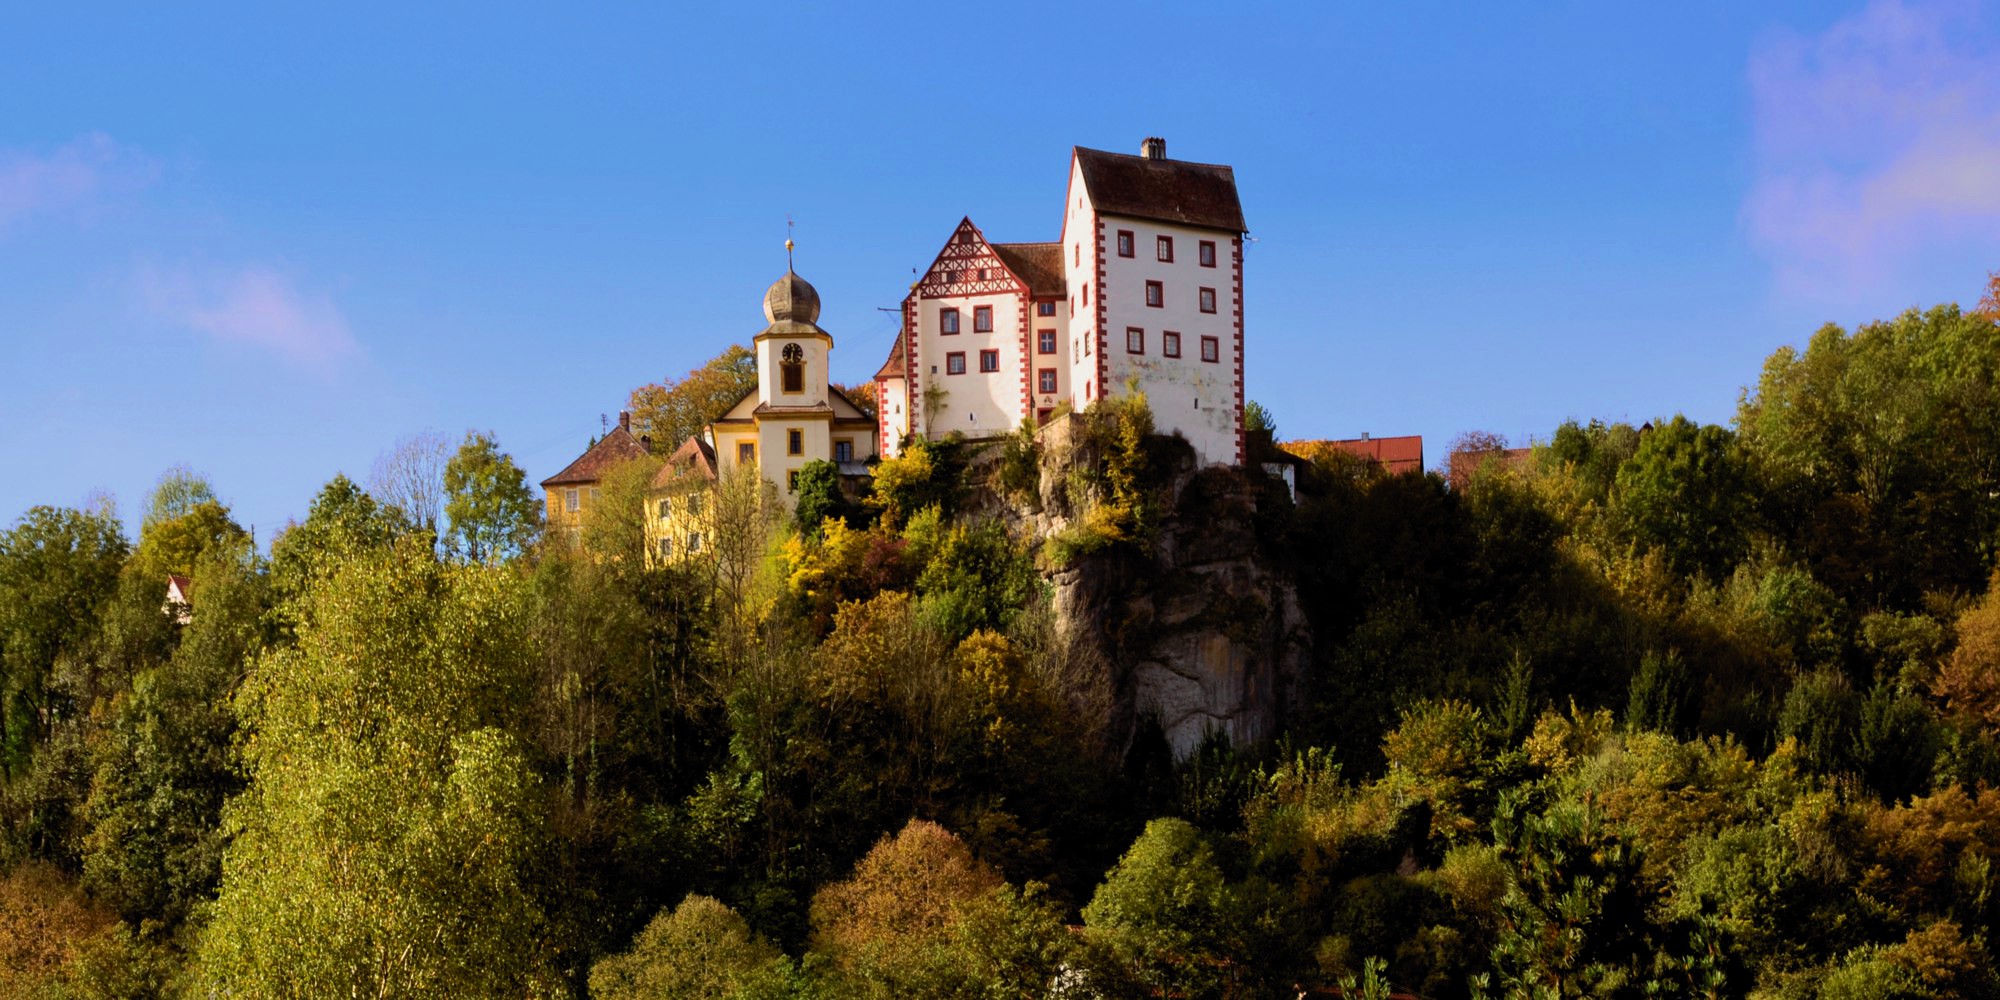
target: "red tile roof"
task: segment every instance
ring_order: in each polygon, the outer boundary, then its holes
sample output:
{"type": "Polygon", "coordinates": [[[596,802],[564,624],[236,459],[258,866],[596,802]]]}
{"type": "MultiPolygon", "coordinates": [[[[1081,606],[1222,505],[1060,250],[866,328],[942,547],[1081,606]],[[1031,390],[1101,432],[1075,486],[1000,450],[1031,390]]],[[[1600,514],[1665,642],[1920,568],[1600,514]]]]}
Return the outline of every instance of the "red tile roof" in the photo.
{"type": "Polygon", "coordinates": [[[693,475],[708,481],[714,481],[718,478],[716,458],[712,447],[700,437],[691,437],[678,448],[655,475],[651,483],[652,488],[664,488],[682,476],[693,475]]]}
{"type": "Polygon", "coordinates": [[[600,482],[610,469],[619,464],[648,454],[648,447],[623,427],[615,427],[558,474],[541,481],[541,486],[584,484],[600,482]]]}
{"type": "Polygon", "coordinates": [[[994,243],[990,245],[1002,262],[1029,286],[1031,295],[1037,298],[1061,298],[1067,294],[1062,257],[1062,245],[1057,242],[1041,243],[994,243]]]}
{"type": "Polygon", "coordinates": [[[1279,447],[1292,454],[1311,460],[1331,449],[1336,449],[1358,457],[1375,461],[1391,474],[1409,471],[1421,472],[1424,468],[1422,438],[1417,435],[1384,438],[1374,437],[1338,440],[1305,440],[1282,442],[1279,447]]]}
{"type": "Polygon", "coordinates": [[[875,375],[876,379],[898,378],[907,377],[904,335],[899,329],[887,359],[875,375]]]}
{"type": "Polygon", "coordinates": [[[1100,213],[1135,217],[1240,233],[1246,230],[1232,169],[1228,166],[1204,164],[1162,158],[1155,159],[1076,147],[1074,154],[1091,200],[1100,213]]]}

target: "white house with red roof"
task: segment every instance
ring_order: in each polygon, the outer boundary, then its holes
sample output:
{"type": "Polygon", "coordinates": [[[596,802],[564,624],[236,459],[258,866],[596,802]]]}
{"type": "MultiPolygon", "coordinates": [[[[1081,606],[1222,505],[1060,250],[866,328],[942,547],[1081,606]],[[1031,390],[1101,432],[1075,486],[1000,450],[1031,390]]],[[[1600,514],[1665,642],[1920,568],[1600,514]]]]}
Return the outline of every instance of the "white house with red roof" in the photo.
{"type": "Polygon", "coordinates": [[[903,303],[901,329],[877,380],[881,450],[892,457],[910,435],[990,438],[1010,433],[1028,418],[1045,422],[1061,403],[1079,410],[1134,385],[1147,396],[1158,431],[1186,437],[1203,464],[1242,464],[1243,344],[1242,276],[1243,216],[1231,167],[1167,159],[1164,139],[1148,138],[1139,156],[1073,148],[1061,240],[1042,243],[993,242],[968,218],[962,220],[903,303]]]}

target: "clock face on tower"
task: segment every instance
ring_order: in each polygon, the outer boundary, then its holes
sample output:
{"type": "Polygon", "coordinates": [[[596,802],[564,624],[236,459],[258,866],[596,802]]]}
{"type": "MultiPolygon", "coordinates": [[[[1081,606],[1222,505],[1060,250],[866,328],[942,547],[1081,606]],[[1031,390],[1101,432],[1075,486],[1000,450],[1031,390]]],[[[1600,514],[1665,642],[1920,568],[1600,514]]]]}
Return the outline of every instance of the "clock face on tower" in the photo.
{"type": "Polygon", "coordinates": [[[785,364],[797,364],[803,362],[803,351],[797,343],[791,343],[784,346],[781,357],[785,364]]]}

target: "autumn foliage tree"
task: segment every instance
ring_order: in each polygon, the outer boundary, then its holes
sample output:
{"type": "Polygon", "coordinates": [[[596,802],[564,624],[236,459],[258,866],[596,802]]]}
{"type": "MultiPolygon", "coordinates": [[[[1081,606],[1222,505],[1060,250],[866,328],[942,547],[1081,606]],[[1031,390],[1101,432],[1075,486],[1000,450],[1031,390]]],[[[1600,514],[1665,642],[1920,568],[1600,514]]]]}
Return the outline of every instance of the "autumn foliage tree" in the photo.
{"type": "Polygon", "coordinates": [[[653,449],[665,455],[720,416],[757,386],[756,356],[750,349],[734,344],[724,352],[680,378],[648,384],[633,390],[628,405],[635,433],[649,435],[653,449]]]}

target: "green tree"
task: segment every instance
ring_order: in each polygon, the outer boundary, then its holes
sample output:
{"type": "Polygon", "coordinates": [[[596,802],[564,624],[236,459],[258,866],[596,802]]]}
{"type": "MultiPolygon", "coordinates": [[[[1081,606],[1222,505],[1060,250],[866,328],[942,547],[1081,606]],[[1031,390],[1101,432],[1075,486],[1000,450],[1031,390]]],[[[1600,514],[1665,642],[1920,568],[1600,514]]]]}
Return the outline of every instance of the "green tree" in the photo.
{"type": "Polygon", "coordinates": [[[1860,327],[1851,334],[1831,324],[1814,334],[1803,353],[1787,346],[1769,357],[1756,388],[1745,395],[1736,418],[1745,448],[1770,480],[1772,518],[1821,579],[1849,600],[1866,606],[1909,607],[1933,590],[1976,591],[1987,575],[2000,518],[2000,379],[2000,325],[1943,306],[1860,327]]]}
{"type": "Polygon", "coordinates": [[[1225,986],[1232,904],[1230,892],[1211,846],[1193,826],[1180,819],[1153,819],[1099,886],[1083,913],[1085,925],[1153,990],[1177,996],[1217,996],[1225,986]]]}
{"type": "Polygon", "coordinates": [[[644,929],[627,952],[602,959],[590,970],[590,995],[597,1000],[650,1000],[667,997],[689,1000],[722,1000],[735,994],[736,988],[783,958],[780,952],[760,935],[755,934],[734,910],[708,896],[690,895],[671,911],[662,911],[644,929]]]}
{"type": "Polygon", "coordinates": [[[670,452],[723,414],[757,386],[757,365],[755,353],[741,345],[732,345],[721,354],[677,380],[669,379],[632,390],[629,405],[635,431],[649,436],[656,452],[670,452]]]}
{"type": "Polygon", "coordinates": [[[384,548],[410,526],[397,510],[383,506],[346,476],[339,473],[325,485],[311,503],[306,520],[288,525],[272,542],[269,571],[273,589],[279,599],[288,601],[302,598],[311,587],[326,578],[349,557],[366,551],[384,548]]]}
{"type": "Polygon", "coordinates": [[[1836,774],[1852,770],[1856,765],[1856,744],[1859,722],[1859,701],[1846,677],[1834,669],[1822,669],[1799,677],[1786,695],[1778,721],[1780,737],[1797,740],[1799,760],[1811,771],[1821,774],[1836,774]]]}
{"type": "Polygon", "coordinates": [[[47,733],[48,684],[58,659],[77,649],[95,627],[98,610],[114,593],[128,549],[115,516],[107,507],[89,511],[35,506],[0,537],[0,778],[18,774],[47,733]]]}
{"type": "Polygon", "coordinates": [[[440,565],[423,542],[409,538],[386,553],[358,554],[306,597],[296,646],[275,648],[260,658],[236,700],[250,734],[243,745],[251,784],[227,808],[226,827],[234,837],[224,857],[222,886],[198,945],[199,989],[236,996],[554,995],[558,990],[541,937],[544,920],[530,873],[544,851],[542,794],[519,736],[532,678],[522,588],[513,574],[488,567],[440,565]]]}
{"type": "Polygon", "coordinates": [[[532,539],[540,522],[540,508],[526,485],[524,473],[508,454],[500,452],[492,435],[472,431],[447,464],[444,472],[445,510],[453,546],[462,557],[476,564],[503,559],[521,551],[532,539]]]}
{"type": "Polygon", "coordinates": [[[841,488],[839,468],[833,463],[825,460],[815,460],[807,463],[798,470],[795,486],[794,520],[800,534],[817,538],[825,521],[829,518],[846,518],[848,505],[841,488]]]}
{"type": "Polygon", "coordinates": [[[1755,499],[1751,475],[1731,431],[1715,425],[1698,425],[1679,414],[1640,437],[1637,452],[1617,470],[1612,515],[1628,535],[1643,545],[1663,550],[1674,570],[1683,575],[1701,574],[1719,580],[1743,557],[1748,537],[1748,523],[1755,499]]]}
{"type": "Polygon", "coordinates": [[[1677,651],[1659,652],[1650,650],[1644,656],[1630,684],[1625,724],[1633,730],[1652,730],[1683,738],[1691,732],[1700,704],[1701,692],[1698,680],[1677,651]]]}
{"type": "Polygon", "coordinates": [[[113,699],[102,730],[92,742],[90,789],[82,811],[90,829],[82,845],[85,885],[134,925],[150,920],[175,929],[198,901],[210,897],[219,878],[224,835],[220,821],[223,803],[243,786],[231,752],[237,724],[230,703],[237,682],[262,646],[266,588],[262,577],[243,568],[217,568],[204,579],[200,608],[168,662],[140,670],[129,689],[113,699]]]}

